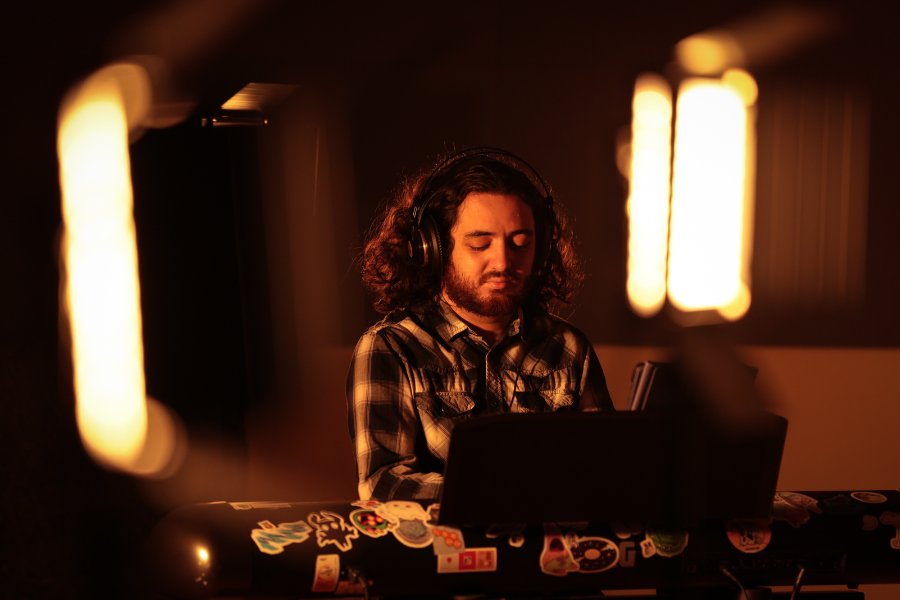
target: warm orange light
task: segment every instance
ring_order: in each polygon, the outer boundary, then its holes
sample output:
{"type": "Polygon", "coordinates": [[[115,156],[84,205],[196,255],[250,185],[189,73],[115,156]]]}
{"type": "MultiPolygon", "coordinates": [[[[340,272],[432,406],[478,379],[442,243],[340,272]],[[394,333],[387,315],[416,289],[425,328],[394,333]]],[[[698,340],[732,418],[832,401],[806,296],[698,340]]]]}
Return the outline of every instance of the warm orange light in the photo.
{"type": "Polygon", "coordinates": [[[748,187],[752,178],[752,121],[749,117],[746,94],[727,82],[713,79],[687,79],[679,89],[675,132],[673,188],[668,285],[669,298],[674,306],[681,311],[715,310],[723,319],[735,320],[744,315],[750,305],[749,270],[752,202],[748,187]]]}
{"type": "Polygon", "coordinates": [[[65,234],[63,247],[66,273],[66,308],[71,329],[78,427],[85,447],[96,460],[105,466],[143,474],[154,474],[171,462],[175,447],[175,423],[162,404],[151,403],[150,422],[157,425],[148,438],[148,410],[145,393],[137,255],[132,208],[128,138],[129,130],[139,124],[149,104],[149,80],[144,70],[136,65],[120,64],[104,68],[91,76],[71,92],[61,107],[58,131],[58,148],[65,234]]]}
{"type": "Polygon", "coordinates": [[[675,49],[677,59],[684,69],[691,73],[699,75],[718,75],[730,67],[744,65],[744,51],[732,34],[723,30],[714,30],[693,35],[679,42],[675,49]]]}
{"type": "Polygon", "coordinates": [[[656,75],[649,74],[639,77],[636,83],[633,104],[631,156],[627,212],[629,220],[628,265],[627,292],[632,309],[641,316],[648,317],[657,313],[664,304],[666,291],[666,269],[670,184],[670,157],[672,101],[670,87],[664,79],[656,75]]]}
{"type": "Polygon", "coordinates": [[[209,560],[209,556],[208,551],[204,548],[199,548],[198,551],[198,558],[199,558],[201,562],[206,562],[209,560]]]}

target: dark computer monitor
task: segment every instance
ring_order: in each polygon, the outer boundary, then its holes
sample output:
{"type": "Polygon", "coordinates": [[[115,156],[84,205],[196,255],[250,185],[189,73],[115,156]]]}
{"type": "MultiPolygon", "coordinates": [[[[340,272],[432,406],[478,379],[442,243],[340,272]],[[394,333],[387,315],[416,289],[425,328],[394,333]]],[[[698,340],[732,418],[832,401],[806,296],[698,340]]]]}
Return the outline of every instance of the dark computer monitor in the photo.
{"type": "Polygon", "coordinates": [[[692,522],[704,519],[767,517],[772,505],[788,422],[781,417],[760,411],[758,426],[736,438],[719,433],[711,420],[704,413],[654,412],[507,414],[482,417],[458,424],[452,434],[440,514],[440,523],[484,524],[507,522],[542,522],[636,520],[659,522],[692,522]]]}

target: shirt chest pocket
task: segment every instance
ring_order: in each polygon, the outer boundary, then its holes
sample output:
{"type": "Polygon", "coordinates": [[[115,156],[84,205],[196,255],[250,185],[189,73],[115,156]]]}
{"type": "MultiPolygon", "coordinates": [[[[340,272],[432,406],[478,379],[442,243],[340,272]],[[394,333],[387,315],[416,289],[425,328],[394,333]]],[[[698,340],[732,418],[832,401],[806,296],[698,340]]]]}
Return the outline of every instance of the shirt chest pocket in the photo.
{"type": "Polygon", "coordinates": [[[475,399],[467,392],[438,392],[430,391],[415,394],[416,406],[425,436],[426,444],[430,452],[442,461],[446,462],[451,432],[455,424],[473,417],[475,405],[475,399]]]}
{"type": "Polygon", "coordinates": [[[529,375],[522,378],[525,389],[515,392],[514,412],[554,412],[560,410],[571,410],[576,401],[580,382],[571,368],[562,368],[545,374],[537,375],[529,375]]]}

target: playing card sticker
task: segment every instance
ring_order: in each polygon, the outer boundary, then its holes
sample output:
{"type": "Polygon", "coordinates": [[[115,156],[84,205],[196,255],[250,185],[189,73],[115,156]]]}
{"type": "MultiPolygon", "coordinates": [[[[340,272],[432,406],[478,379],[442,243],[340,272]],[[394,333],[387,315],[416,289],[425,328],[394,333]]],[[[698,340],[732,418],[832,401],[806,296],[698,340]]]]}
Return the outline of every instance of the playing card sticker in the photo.
{"type": "Polygon", "coordinates": [[[437,557],[437,573],[445,573],[475,572],[486,571],[496,571],[497,567],[497,553],[496,548],[475,548],[452,554],[442,554],[437,557]]]}
{"type": "Polygon", "coordinates": [[[332,592],[336,589],[340,572],[340,557],[336,554],[329,554],[325,555],[318,555],[316,559],[315,568],[314,581],[312,587],[312,592],[332,592]]]}
{"type": "Polygon", "coordinates": [[[864,503],[873,504],[883,503],[887,501],[887,497],[879,493],[862,491],[860,492],[855,492],[851,493],[851,497],[864,503]]]}
{"type": "Polygon", "coordinates": [[[283,523],[275,527],[270,521],[263,521],[260,528],[251,530],[251,537],[261,552],[272,555],[282,553],[285,545],[303,542],[309,538],[311,529],[305,522],[301,521],[290,523],[283,523]]]}
{"type": "Polygon", "coordinates": [[[765,519],[735,519],[726,522],[726,532],[729,540],[735,548],[744,553],[756,553],[761,551],[767,547],[771,540],[771,529],[768,523],[765,519]]]}
{"type": "Polygon", "coordinates": [[[357,529],[347,524],[341,516],[331,511],[317,511],[309,514],[307,520],[316,530],[316,538],[319,546],[333,545],[343,552],[352,549],[352,539],[358,539],[359,533],[357,529]]]}

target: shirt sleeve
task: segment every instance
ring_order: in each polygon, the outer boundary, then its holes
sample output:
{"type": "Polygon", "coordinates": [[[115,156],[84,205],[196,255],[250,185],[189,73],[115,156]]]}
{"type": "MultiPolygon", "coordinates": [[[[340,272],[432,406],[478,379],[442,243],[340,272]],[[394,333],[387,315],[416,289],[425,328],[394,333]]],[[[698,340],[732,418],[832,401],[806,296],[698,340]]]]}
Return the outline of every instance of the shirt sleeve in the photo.
{"type": "Polygon", "coordinates": [[[360,498],[384,501],[392,499],[433,499],[441,497],[444,477],[438,473],[424,473],[419,471],[419,462],[415,452],[419,427],[412,384],[406,363],[388,341],[380,328],[366,333],[357,344],[349,370],[346,392],[348,405],[348,423],[357,463],[358,487],[360,498]]]}
{"type": "Polygon", "coordinates": [[[593,347],[588,343],[582,372],[581,393],[578,404],[577,409],[583,411],[616,411],[611,399],[603,371],[593,347]]]}

